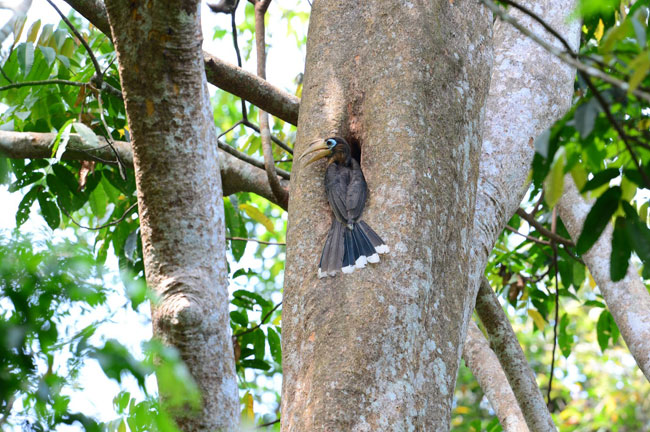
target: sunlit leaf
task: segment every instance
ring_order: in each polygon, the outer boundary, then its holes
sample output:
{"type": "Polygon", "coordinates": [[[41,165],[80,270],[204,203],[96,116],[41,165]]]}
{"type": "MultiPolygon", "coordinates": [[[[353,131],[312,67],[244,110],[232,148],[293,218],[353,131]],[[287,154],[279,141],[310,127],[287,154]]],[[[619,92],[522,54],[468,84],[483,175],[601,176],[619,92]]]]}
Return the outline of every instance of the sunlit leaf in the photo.
{"type": "Polygon", "coordinates": [[[564,186],[564,168],[566,164],[566,152],[563,146],[556,153],[550,170],[544,182],[544,193],[545,191],[544,199],[550,207],[554,207],[562,195],[564,186]]]}
{"type": "Polygon", "coordinates": [[[274,232],[274,228],[273,224],[269,218],[264,215],[261,211],[255,207],[249,204],[243,203],[245,204],[240,204],[240,208],[252,219],[261,224],[270,232],[274,232]]]}
{"type": "Polygon", "coordinates": [[[543,331],[546,324],[546,322],[542,316],[537,310],[529,308],[527,312],[529,316],[533,319],[535,325],[539,330],[543,331]]]}

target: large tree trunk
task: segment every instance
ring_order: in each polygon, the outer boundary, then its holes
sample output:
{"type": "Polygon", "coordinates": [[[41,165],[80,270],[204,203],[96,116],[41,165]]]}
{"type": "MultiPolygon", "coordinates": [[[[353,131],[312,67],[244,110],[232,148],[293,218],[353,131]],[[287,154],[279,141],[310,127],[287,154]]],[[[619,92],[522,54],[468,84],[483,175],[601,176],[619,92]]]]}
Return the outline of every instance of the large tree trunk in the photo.
{"type": "Polygon", "coordinates": [[[491,15],[471,1],[394,2],[374,1],[360,3],[343,0],[321,0],[313,4],[309,30],[304,91],[300,110],[297,149],[300,153],[309,143],[338,133],[361,146],[361,162],[369,187],[369,199],[363,218],[386,240],[393,250],[382,262],[351,274],[320,280],[316,276],[319,255],[332,218],[323,189],[324,163],[305,169],[295,162],[292,177],[283,322],[283,430],[299,431],[448,430],[461,343],[470,247],[483,105],[489,83],[491,15]]]}
{"type": "MultiPolygon", "coordinates": [[[[142,240],[147,283],[160,297],[152,308],[154,335],[178,349],[201,391],[203,398],[202,410],[198,412],[176,412],[175,417],[184,431],[235,430],[239,409],[233,354],[229,333],[223,202],[216,145],[216,135],[209,102],[201,49],[199,1],[183,2],[108,0],[107,7],[117,52],[129,124],[132,132],[133,157],[137,186],[142,240]]],[[[159,388],[162,396],[176,389],[159,388]]]]}

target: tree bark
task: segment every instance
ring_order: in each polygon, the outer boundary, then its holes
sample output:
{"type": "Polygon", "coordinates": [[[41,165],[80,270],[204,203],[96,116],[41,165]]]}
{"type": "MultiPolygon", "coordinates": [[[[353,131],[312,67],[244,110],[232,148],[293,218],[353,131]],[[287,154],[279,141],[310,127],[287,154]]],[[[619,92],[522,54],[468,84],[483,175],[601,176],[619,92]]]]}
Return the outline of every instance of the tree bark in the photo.
{"type": "MultiPolygon", "coordinates": [[[[639,367],[649,381],[650,379],[650,295],[642,280],[634,263],[630,263],[625,278],[617,282],[613,282],[610,277],[609,264],[612,247],[611,243],[613,227],[609,224],[594,245],[582,257],[596,282],[619,329],[623,338],[639,367]]],[[[594,201],[585,202],[580,195],[571,176],[567,174],[564,179],[564,193],[558,204],[560,216],[572,238],[577,240],[581,232],[587,215],[594,201]]]]}
{"type": "Polygon", "coordinates": [[[473,321],[469,323],[467,336],[463,351],[463,359],[475,377],[490,403],[498,418],[504,432],[529,432],[526,422],[510,385],[497,357],[490,347],[483,334],[473,321]]]}
{"type": "Polygon", "coordinates": [[[295,161],[292,176],[283,322],[283,365],[282,428],[288,431],[448,430],[461,344],[464,289],[467,279],[480,135],[481,113],[489,81],[491,16],[469,1],[396,2],[374,1],[359,3],[340,0],[321,0],[313,4],[307,46],[307,61],[297,140],[297,155],[312,141],[339,134],[361,147],[361,162],[369,187],[369,199],[363,217],[393,249],[380,263],[354,273],[320,280],[316,277],[319,255],[332,217],[323,190],[324,162],[305,168],[295,161]]]}
{"type": "MultiPolygon", "coordinates": [[[[183,431],[235,430],[238,418],[239,404],[233,352],[229,331],[225,228],[221,183],[216,173],[219,168],[215,129],[210,106],[201,50],[199,1],[182,2],[109,0],[107,9],[114,38],[132,141],[145,269],[148,284],[159,296],[152,308],[154,335],[178,350],[200,389],[203,398],[201,411],[177,410],[172,413],[183,431]]],[[[160,388],[162,398],[176,389],[160,388]]]]}

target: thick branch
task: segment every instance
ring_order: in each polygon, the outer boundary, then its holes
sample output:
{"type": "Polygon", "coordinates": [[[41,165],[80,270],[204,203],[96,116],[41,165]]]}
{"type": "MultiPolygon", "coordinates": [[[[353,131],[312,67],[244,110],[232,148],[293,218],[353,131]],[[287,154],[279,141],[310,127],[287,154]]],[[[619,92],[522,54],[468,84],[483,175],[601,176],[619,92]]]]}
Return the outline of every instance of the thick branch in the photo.
{"type": "MultiPolygon", "coordinates": [[[[646,378],[650,381],[650,296],[640,277],[634,264],[630,263],[625,278],[617,282],[613,282],[610,277],[609,266],[611,252],[612,226],[609,224],[592,248],[582,256],[601,292],[626,344],[646,378]]],[[[564,181],[564,192],[558,204],[560,216],[572,238],[577,239],[582,231],[585,219],[592,206],[593,202],[585,202],[579,193],[571,176],[566,174],[564,181]]]]}
{"type": "MultiPolygon", "coordinates": [[[[204,51],[203,55],[205,69],[208,82],[228,92],[245,99],[274,116],[297,126],[299,98],[275,87],[265,80],[234,65],[219,59],[204,51]]],[[[106,34],[111,35],[105,8],[103,2],[96,0],[65,0],[70,6],[86,18],[96,27],[106,34]]]]}
{"type": "Polygon", "coordinates": [[[473,321],[469,323],[467,337],[463,349],[463,358],[484,392],[497,416],[505,432],[528,432],[529,430],[511,387],[497,357],[490,347],[482,333],[473,321]]]}
{"type": "Polygon", "coordinates": [[[487,332],[491,347],[497,356],[513,390],[530,430],[537,432],[544,431],[555,432],[556,428],[548,410],[536,381],[535,376],[528,363],[510,323],[488,281],[483,276],[476,304],[476,311],[487,332]]]}
{"type": "MultiPolygon", "coordinates": [[[[264,170],[253,166],[222,151],[220,155],[222,187],[224,196],[243,191],[254,193],[263,197],[285,209],[275,198],[269,186],[264,170]]],[[[52,158],[52,143],[57,134],[47,133],[0,131],[0,154],[10,158],[17,159],[52,158]]],[[[83,142],[77,134],[72,134],[62,159],[77,160],[93,160],[105,163],[116,163],[113,152],[102,137],[98,136],[99,141],[102,145],[97,148],[92,148],[83,142]]],[[[133,156],[130,143],[116,140],[114,147],[129,169],[133,167],[133,156]]],[[[286,186],[289,182],[282,180],[282,185],[286,186]]]]}

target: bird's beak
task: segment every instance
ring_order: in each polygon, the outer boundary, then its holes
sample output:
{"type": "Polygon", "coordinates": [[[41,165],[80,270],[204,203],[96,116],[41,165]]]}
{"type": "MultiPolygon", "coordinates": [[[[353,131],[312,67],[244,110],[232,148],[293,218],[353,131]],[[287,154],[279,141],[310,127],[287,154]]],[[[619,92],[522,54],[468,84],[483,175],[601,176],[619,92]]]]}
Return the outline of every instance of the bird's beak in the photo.
{"type": "Polygon", "coordinates": [[[308,147],[308,148],[300,157],[301,160],[314,153],[316,153],[305,165],[305,166],[310,164],[324,157],[331,155],[332,151],[330,150],[325,142],[317,142],[308,147]]]}

